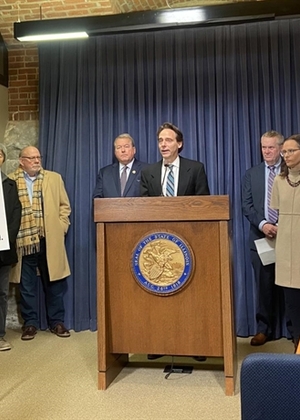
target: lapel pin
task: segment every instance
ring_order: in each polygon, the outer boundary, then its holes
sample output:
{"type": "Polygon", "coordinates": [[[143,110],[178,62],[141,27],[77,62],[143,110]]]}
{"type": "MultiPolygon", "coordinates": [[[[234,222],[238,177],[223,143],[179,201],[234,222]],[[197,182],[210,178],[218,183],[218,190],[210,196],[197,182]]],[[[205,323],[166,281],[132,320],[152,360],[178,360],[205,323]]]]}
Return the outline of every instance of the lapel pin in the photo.
{"type": "Polygon", "coordinates": [[[134,170],[133,169],[132,174],[136,174],[136,170],[134,170]]]}

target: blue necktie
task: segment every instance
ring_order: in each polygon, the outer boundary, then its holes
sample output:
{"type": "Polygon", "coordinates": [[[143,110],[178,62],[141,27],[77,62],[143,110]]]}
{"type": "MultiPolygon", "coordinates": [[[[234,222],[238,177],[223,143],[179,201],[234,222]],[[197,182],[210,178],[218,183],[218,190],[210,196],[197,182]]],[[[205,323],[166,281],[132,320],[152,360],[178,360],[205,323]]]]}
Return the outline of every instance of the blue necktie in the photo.
{"type": "Polygon", "coordinates": [[[174,196],[174,179],[173,166],[175,165],[169,165],[169,172],[167,177],[166,188],[166,196],[174,196]]]}
{"type": "Polygon", "coordinates": [[[273,184],[276,175],[275,172],[275,166],[268,166],[269,171],[268,182],[267,200],[268,208],[268,221],[273,224],[277,222],[278,218],[278,211],[271,208],[270,207],[271,196],[273,184]]]}

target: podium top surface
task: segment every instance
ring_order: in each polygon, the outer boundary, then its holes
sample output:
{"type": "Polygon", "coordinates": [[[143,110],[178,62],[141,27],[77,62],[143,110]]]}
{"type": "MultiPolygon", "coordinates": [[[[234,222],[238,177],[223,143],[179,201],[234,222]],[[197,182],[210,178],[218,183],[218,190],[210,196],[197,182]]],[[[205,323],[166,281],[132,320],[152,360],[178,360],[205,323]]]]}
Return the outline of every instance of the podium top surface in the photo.
{"type": "Polygon", "coordinates": [[[211,195],[209,196],[191,196],[169,197],[147,197],[115,198],[98,198],[94,199],[94,220],[96,223],[117,222],[135,222],[158,221],[226,221],[230,220],[230,216],[229,195],[211,195]]]}

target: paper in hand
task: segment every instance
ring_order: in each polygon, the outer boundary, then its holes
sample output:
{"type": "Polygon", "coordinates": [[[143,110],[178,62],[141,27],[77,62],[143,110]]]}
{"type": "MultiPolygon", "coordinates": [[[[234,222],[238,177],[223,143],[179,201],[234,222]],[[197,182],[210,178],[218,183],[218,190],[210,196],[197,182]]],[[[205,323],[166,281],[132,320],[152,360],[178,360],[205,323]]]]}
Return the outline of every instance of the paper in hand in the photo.
{"type": "Polygon", "coordinates": [[[275,250],[276,240],[274,239],[272,240],[267,238],[263,238],[254,241],[258,253],[263,265],[265,266],[270,264],[275,263],[275,250]]]}

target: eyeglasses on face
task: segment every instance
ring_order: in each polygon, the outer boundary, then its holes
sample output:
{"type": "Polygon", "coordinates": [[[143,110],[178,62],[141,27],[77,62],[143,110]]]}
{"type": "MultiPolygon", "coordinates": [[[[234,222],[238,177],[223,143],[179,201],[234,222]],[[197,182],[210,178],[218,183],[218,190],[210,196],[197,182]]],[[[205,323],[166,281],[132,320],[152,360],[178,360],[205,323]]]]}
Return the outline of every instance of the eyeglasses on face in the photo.
{"type": "Polygon", "coordinates": [[[299,150],[300,150],[300,148],[296,148],[298,149],[294,149],[282,150],[281,153],[280,153],[282,157],[293,155],[294,153],[295,152],[299,150]]]}
{"type": "Polygon", "coordinates": [[[25,156],[21,156],[22,159],[28,159],[29,161],[40,160],[38,161],[42,160],[42,156],[35,156],[31,157],[25,156]]]}

